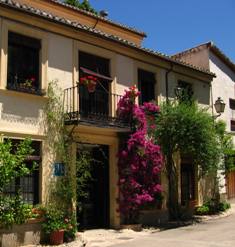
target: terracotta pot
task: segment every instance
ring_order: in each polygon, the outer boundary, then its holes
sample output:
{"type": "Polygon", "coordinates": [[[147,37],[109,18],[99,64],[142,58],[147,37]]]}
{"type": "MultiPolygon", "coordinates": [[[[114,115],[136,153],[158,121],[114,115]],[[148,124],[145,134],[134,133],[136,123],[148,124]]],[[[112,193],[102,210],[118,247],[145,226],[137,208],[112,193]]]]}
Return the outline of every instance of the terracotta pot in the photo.
{"type": "Polygon", "coordinates": [[[50,233],[50,244],[52,245],[56,245],[63,244],[64,240],[64,230],[56,230],[58,231],[54,231],[50,233]]]}
{"type": "Polygon", "coordinates": [[[95,91],[96,87],[96,82],[94,81],[89,81],[88,85],[87,86],[88,91],[89,93],[93,93],[95,91]]]}

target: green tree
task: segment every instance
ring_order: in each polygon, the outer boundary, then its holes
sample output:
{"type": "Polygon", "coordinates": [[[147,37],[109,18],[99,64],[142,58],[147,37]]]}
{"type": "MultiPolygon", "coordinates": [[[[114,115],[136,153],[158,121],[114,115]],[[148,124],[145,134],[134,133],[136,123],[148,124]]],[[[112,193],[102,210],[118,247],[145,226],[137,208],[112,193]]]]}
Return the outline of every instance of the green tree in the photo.
{"type": "Polygon", "coordinates": [[[80,3],[79,0],[64,0],[64,3],[71,5],[75,7],[79,7],[78,8],[80,7],[80,3]]]}
{"type": "Polygon", "coordinates": [[[207,109],[202,109],[195,103],[185,103],[169,102],[162,105],[160,114],[157,120],[156,137],[158,140],[165,158],[166,170],[169,182],[169,191],[168,206],[171,219],[179,218],[178,191],[178,182],[177,169],[174,163],[173,154],[178,153],[182,156],[186,154],[192,156],[194,164],[199,166],[202,174],[204,174],[212,170],[216,170],[221,156],[221,151],[216,131],[214,126],[214,122],[211,116],[207,111],[207,109]]]}
{"type": "Polygon", "coordinates": [[[226,132],[226,124],[225,122],[220,120],[221,121],[216,122],[215,125],[216,131],[218,136],[222,154],[222,160],[220,168],[220,170],[224,171],[224,173],[226,173],[230,171],[235,169],[235,152],[231,134],[226,132]]]}
{"type": "Polygon", "coordinates": [[[18,145],[13,144],[9,138],[5,140],[0,140],[0,227],[10,227],[14,224],[20,224],[24,223],[27,219],[31,217],[31,212],[32,206],[24,203],[20,194],[21,193],[20,189],[16,191],[16,195],[11,197],[5,194],[4,193],[5,188],[13,181],[17,178],[24,176],[30,173],[35,167],[35,165],[30,168],[26,166],[25,161],[27,156],[33,153],[33,150],[31,146],[31,139],[26,139],[18,143],[18,145]]]}
{"type": "Polygon", "coordinates": [[[64,3],[68,4],[81,9],[84,10],[88,11],[97,15],[98,15],[98,13],[90,4],[88,0],[83,0],[83,1],[81,4],[79,0],[64,0],[64,3]]]}
{"type": "Polygon", "coordinates": [[[28,155],[32,154],[33,150],[31,146],[31,140],[29,139],[25,139],[25,140],[21,142],[16,146],[13,145],[10,139],[7,139],[7,140],[0,142],[0,196],[3,192],[5,187],[11,183],[16,178],[24,176],[30,173],[34,167],[31,169],[28,168],[25,163],[25,160],[28,155]]]}

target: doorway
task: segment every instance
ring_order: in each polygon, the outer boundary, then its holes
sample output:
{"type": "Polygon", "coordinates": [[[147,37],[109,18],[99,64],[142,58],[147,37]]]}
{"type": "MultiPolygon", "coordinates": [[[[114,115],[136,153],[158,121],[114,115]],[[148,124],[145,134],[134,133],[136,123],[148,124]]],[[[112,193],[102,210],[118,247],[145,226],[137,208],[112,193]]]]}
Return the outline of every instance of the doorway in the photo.
{"type": "Polygon", "coordinates": [[[195,174],[194,165],[190,163],[182,163],[181,166],[181,204],[182,206],[186,206],[190,204],[188,203],[193,200],[195,200],[195,174]]]}
{"type": "MultiPolygon", "coordinates": [[[[90,169],[90,173],[91,177],[88,185],[84,190],[87,196],[81,199],[79,203],[80,206],[77,211],[78,219],[81,228],[85,229],[98,228],[109,228],[109,213],[110,215],[109,204],[110,200],[109,193],[109,146],[105,145],[81,144],[82,150],[86,150],[89,155],[90,169]]],[[[78,150],[78,157],[80,155],[78,150]]]]}

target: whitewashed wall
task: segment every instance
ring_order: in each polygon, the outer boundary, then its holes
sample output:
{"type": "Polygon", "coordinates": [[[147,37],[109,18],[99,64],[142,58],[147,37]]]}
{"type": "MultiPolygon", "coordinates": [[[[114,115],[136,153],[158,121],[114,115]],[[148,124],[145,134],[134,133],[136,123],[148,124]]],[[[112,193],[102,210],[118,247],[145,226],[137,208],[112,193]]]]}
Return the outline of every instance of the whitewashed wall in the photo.
{"type": "MultiPolygon", "coordinates": [[[[230,69],[224,62],[211,52],[209,56],[210,60],[210,70],[214,73],[215,73],[217,77],[213,79],[212,86],[212,91],[213,99],[214,103],[215,101],[219,96],[223,99],[226,104],[225,111],[218,119],[222,120],[226,122],[227,130],[227,131],[233,133],[231,134],[235,135],[235,133],[235,132],[231,132],[230,127],[230,121],[232,117],[235,118],[235,112],[232,112],[229,106],[229,99],[235,99],[235,72],[230,69]]],[[[233,137],[234,145],[235,143],[235,136],[233,137]]],[[[215,108],[214,111],[216,113],[215,108]]]]}

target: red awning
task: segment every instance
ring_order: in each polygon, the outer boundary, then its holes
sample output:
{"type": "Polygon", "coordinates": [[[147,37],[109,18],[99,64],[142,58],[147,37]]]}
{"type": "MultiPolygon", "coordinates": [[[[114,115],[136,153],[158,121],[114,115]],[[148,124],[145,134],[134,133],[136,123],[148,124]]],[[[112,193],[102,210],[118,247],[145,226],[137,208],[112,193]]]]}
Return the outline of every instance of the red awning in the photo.
{"type": "Polygon", "coordinates": [[[81,70],[85,73],[90,75],[95,76],[99,78],[104,79],[109,81],[113,81],[114,80],[110,77],[105,76],[90,70],[83,67],[80,67],[81,70]]]}

